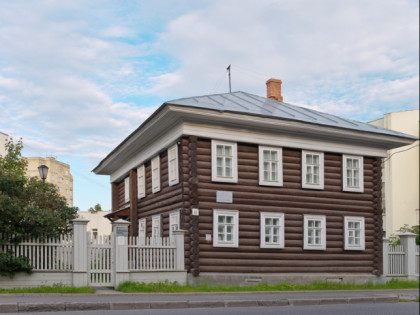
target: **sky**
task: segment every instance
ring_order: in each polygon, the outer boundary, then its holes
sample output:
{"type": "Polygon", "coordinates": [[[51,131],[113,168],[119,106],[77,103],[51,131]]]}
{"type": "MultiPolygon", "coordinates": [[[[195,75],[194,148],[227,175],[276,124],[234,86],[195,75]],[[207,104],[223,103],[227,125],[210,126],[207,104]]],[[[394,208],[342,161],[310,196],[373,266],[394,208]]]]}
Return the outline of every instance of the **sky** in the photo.
{"type": "Polygon", "coordinates": [[[133,1],[79,0],[68,1],[52,0],[0,0],[0,131],[18,140],[21,136],[24,145],[23,156],[53,156],[70,166],[74,181],[74,205],[83,211],[100,202],[104,210],[111,209],[111,193],[109,176],[92,174],[92,169],[165,101],[185,97],[229,92],[227,66],[231,65],[232,91],[242,91],[262,96],[266,95],[266,81],[270,78],[282,79],[283,101],[347,118],[363,121],[378,119],[388,112],[419,108],[419,0],[176,0],[133,1]]]}

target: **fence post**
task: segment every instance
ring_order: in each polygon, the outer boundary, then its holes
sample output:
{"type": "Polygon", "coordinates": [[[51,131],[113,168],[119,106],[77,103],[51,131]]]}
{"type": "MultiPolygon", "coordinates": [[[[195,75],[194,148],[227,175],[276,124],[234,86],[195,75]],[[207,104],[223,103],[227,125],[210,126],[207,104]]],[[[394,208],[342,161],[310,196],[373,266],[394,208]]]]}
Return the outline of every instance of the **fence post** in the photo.
{"type": "Polygon", "coordinates": [[[183,270],[185,269],[184,258],[184,235],[186,231],[184,230],[176,230],[172,232],[172,234],[175,238],[176,252],[175,269],[178,270],[183,270]]]}
{"type": "Polygon", "coordinates": [[[89,220],[80,218],[72,220],[73,226],[73,285],[77,287],[82,286],[88,286],[88,252],[87,225],[89,220]]]}
{"type": "Polygon", "coordinates": [[[127,221],[122,219],[112,222],[113,230],[113,234],[115,239],[113,243],[115,255],[115,263],[114,267],[115,281],[114,286],[117,287],[121,283],[130,279],[129,275],[128,262],[128,227],[131,223],[127,221]]]}
{"type": "Polygon", "coordinates": [[[404,253],[404,267],[405,273],[407,277],[407,280],[416,280],[417,278],[415,272],[416,249],[415,238],[416,238],[416,234],[408,232],[404,232],[404,233],[397,235],[399,236],[401,245],[403,245],[404,253]]]}
{"type": "Polygon", "coordinates": [[[389,239],[384,238],[383,241],[383,276],[385,279],[386,281],[386,277],[388,276],[389,269],[388,264],[389,266],[389,239]]]}

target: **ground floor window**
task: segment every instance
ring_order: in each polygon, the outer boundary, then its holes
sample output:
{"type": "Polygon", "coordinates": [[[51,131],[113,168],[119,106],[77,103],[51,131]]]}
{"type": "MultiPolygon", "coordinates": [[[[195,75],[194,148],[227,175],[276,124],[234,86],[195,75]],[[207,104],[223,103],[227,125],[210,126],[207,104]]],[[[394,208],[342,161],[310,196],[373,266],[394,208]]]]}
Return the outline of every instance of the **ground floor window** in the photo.
{"type": "Polygon", "coordinates": [[[304,249],[309,250],[326,250],[326,217],[321,215],[304,215],[304,249]]]}
{"type": "Polygon", "coordinates": [[[345,216],[344,221],[345,250],[365,250],[365,230],[364,217],[353,217],[345,216]]]}
{"type": "Polygon", "coordinates": [[[260,248],[284,248],[284,213],[277,213],[261,212],[260,217],[260,248]]]}
{"type": "Polygon", "coordinates": [[[218,247],[238,247],[238,226],[239,212],[235,210],[214,210],[213,215],[213,246],[218,247]]]}

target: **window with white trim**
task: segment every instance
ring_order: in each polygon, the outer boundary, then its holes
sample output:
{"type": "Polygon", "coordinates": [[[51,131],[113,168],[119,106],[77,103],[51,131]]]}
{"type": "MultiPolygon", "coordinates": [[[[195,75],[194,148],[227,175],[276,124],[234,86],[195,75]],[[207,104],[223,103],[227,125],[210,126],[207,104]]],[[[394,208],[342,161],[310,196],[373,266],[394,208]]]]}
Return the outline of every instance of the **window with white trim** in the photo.
{"type": "Polygon", "coordinates": [[[238,178],[237,177],[237,144],[235,143],[212,140],[212,181],[223,182],[231,182],[236,183],[238,178]]]}
{"type": "Polygon", "coordinates": [[[282,161],[282,149],[280,148],[269,147],[263,146],[259,146],[259,185],[278,186],[283,186],[282,161]]]}
{"type": "Polygon", "coordinates": [[[260,217],[260,248],[284,248],[284,213],[275,213],[261,212],[260,217]]]}
{"type": "Polygon", "coordinates": [[[160,160],[159,155],[154,158],[153,158],[151,162],[152,174],[152,192],[155,193],[160,191],[160,160]]]}
{"type": "Polygon", "coordinates": [[[326,217],[322,215],[304,215],[304,249],[309,250],[326,250],[326,217]]]}
{"type": "Polygon", "coordinates": [[[144,164],[137,168],[137,184],[138,198],[144,198],[146,195],[146,191],[145,172],[145,168],[144,164]]]}
{"type": "Polygon", "coordinates": [[[343,155],[343,191],[358,192],[364,192],[363,171],[363,156],[357,156],[343,155]]]}
{"type": "Polygon", "coordinates": [[[124,198],[125,202],[129,202],[130,201],[129,192],[129,177],[127,177],[126,179],[125,177],[124,184],[124,198]]]}
{"type": "Polygon", "coordinates": [[[170,228],[169,232],[171,238],[172,236],[172,232],[180,229],[180,212],[178,211],[174,211],[176,212],[171,212],[169,218],[169,222],[170,228]]]}
{"type": "Polygon", "coordinates": [[[308,151],[302,150],[302,188],[317,189],[324,189],[324,153],[320,152],[308,151]]]}
{"type": "Polygon", "coordinates": [[[168,180],[170,187],[179,183],[179,179],[178,158],[178,148],[177,144],[176,144],[169,148],[167,153],[168,155],[168,180]]]}
{"type": "Polygon", "coordinates": [[[146,218],[143,218],[138,220],[138,236],[141,238],[146,238],[146,218]]]}
{"type": "Polygon", "coordinates": [[[235,210],[216,210],[216,208],[213,212],[213,247],[238,247],[238,224],[239,212],[235,210]]]}
{"type": "Polygon", "coordinates": [[[345,238],[344,247],[345,250],[365,250],[365,221],[364,217],[354,217],[344,216],[344,234],[345,238]]]}
{"type": "Polygon", "coordinates": [[[161,216],[159,215],[152,217],[152,237],[161,237],[161,216]]]}

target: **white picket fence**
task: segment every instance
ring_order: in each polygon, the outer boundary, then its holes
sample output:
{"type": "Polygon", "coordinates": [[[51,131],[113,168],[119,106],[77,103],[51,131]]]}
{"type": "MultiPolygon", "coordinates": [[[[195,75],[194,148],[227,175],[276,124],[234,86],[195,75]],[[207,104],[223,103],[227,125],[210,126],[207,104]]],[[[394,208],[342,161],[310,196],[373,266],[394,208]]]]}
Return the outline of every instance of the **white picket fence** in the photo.
{"type": "Polygon", "coordinates": [[[149,271],[172,270],[176,270],[176,245],[174,237],[169,238],[135,237],[128,237],[128,252],[129,250],[128,266],[129,270],[149,271]]]}
{"type": "Polygon", "coordinates": [[[0,250],[4,252],[11,250],[13,251],[15,257],[23,256],[28,258],[30,263],[35,271],[71,271],[73,262],[73,244],[71,235],[63,235],[58,238],[39,239],[35,238],[29,238],[25,239],[20,243],[18,245],[10,243],[0,244],[0,250]]]}
{"type": "Polygon", "coordinates": [[[419,265],[420,261],[419,250],[419,245],[415,245],[415,234],[409,233],[405,233],[400,235],[399,234],[401,245],[392,245],[388,244],[388,240],[384,239],[383,248],[383,255],[384,275],[388,277],[401,277],[409,279],[418,279],[419,275],[419,265]]]}
{"type": "MultiPolygon", "coordinates": [[[[58,283],[79,286],[89,285],[94,286],[116,286],[122,282],[131,280],[140,281],[144,279],[148,282],[153,281],[153,279],[175,281],[186,283],[186,272],[184,268],[184,231],[174,231],[174,236],[170,238],[139,238],[113,234],[94,238],[86,229],[88,220],[78,219],[73,222],[73,235],[63,236],[57,239],[40,240],[36,239],[26,239],[18,245],[0,242],[0,251],[12,250],[15,257],[23,256],[28,258],[35,274],[38,272],[38,278],[32,282],[44,286],[48,272],[55,272],[50,274],[53,279],[54,283],[58,283]]],[[[114,228],[127,228],[129,221],[113,222],[114,228]]],[[[0,277],[0,288],[4,282],[9,287],[13,286],[9,280],[0,277]]]]}

